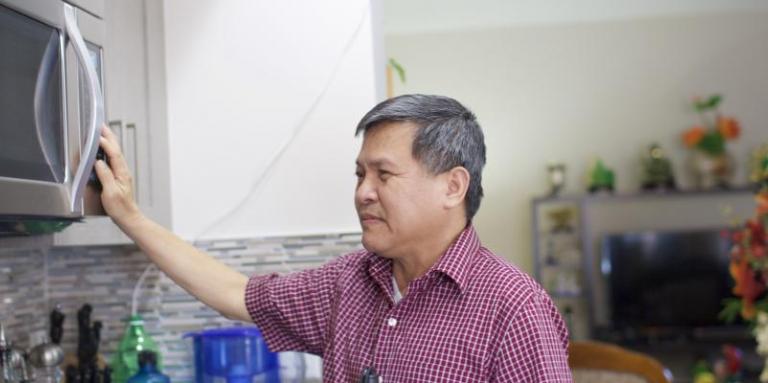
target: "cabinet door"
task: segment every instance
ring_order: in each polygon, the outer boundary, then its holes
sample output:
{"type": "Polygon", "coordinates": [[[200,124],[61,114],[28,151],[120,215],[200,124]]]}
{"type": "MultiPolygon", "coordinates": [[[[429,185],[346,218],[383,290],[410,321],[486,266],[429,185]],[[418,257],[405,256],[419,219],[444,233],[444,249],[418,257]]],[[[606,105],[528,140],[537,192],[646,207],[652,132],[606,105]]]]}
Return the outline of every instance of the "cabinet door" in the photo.
{"type": "MultiPolygon", "coordinates": [[[[145,0],[116,0],[105,2],[104,17],[106,32],[103,54],[104,86],[106,119],[121,140],[121,146],[134,178],[135,196],[143,211],[151,215],[152,209],[152,200],[150,180],[149,135],[147,111],[147,62],[145,12],[145,0]]],[[[59,246],[76,245],[100,245],[128,243],[129,239],[114,225],[108,217],[87,217],[83,223],[74,224],[55,236],[54,244],[59,246]]]]}
{"type": "Polygon", "coordinates": [[[148,133],[147,104],[147,55],[145,39],[145,13],[144,0],[107,1],[105,12],[105,20],[107,28],[107,49],[105,49],[105,64],[107,119],[122,141],[122,145],[126,160],[134,177],[135,195],[137,200],[142,208],[151,208],[151,189],[149,183],[148,133]]]}

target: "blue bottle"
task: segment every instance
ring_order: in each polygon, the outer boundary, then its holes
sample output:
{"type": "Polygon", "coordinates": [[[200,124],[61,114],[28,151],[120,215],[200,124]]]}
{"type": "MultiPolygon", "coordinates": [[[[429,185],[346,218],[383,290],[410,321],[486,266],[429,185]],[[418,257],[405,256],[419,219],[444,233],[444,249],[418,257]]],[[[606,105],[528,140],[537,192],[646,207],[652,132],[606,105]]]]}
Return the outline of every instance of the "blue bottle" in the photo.
{"type": "Polygon", "coordinates": [[[156,367],[157,361],[157,355],[155,352],[148,350],[140,351],[138,355],[139,372],[128,379],[127,383],[170,383],[169,377],[161,373],[156,367]]]}

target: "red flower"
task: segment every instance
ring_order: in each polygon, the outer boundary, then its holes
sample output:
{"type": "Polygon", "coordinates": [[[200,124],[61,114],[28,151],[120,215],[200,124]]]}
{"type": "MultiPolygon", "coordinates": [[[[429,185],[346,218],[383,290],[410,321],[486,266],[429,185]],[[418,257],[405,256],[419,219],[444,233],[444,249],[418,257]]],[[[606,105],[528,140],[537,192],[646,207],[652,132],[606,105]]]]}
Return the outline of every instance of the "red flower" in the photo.
{"type": "Polygon", "coordinates": [[[705,134],[705,129],[701,126],[694,126],[686,131],[683,135],[683,140],[686,146],[691,147],[695,147],[702,139],[705,134]]]}
{"type": "Polygon", "coordinates": [[[765,244],[766,240],[766,232],[761,222],[760,222],[755,219],[750,219],[746,225],[749,231],[750,237],[752,243],[765,244]]]}
{"type": "Polygon", "coordinates": [[[723,345],[723,353],[726,359],[727,370],[730,374],[734,374],[738,373],[741,369],[742,361],[742,354],[741,350],[731,345],[723,345]]]}
{"type": "Polygon", "coordinates": [[[717,123],[717,127],[718,131],[724,138],[729,140],[734,139],[738,137],[740,133],[740,127],[739,123],[736,119],[728,117],[719,117],[717,123]]]}
{"type": "Polygon", "coordinates": [[[750,250],[754,258],[762,258],[766,256],[766,247],[762,245],[754,245],[754,243],[750,250]]]}
{"type": "Polygon", "coordinates": [[[739,245],[741,244],[744,238],[744,233],[740,230],[732,233],[732,240],[734,244],[739,245]]]}

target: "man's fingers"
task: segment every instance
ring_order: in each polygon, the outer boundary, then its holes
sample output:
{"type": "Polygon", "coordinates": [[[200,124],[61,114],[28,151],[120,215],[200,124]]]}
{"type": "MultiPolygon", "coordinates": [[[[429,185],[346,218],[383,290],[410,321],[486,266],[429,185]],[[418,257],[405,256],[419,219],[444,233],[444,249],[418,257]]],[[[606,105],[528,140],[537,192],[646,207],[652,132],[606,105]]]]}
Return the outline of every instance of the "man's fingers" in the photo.
{"type": "Polygon", "coordinates": [[[107,155],[113,172],[115,177],[122,179],[126,179],[130,178],[130,171],[120,149],[116,136],[111,131],[108,127],[104,126],[102,129],[102,134],[100,138],[100,144],[102,148],[107,155]]]}
{"type": "Polygon", "coordinates": [[[106,125],[104,125],[101,132],[103,136],[115,142],[117,142],[118,141],[116,136],[112,130],[106,125]]]}
{"type": "Polygon", "coordinates": [[[111,170],[107,164],[102,160],[97,160],[95,164],[95,169],[98,177],[102,185],[106,188],[113,187],[115,180],[114,176],[111,170]]]}

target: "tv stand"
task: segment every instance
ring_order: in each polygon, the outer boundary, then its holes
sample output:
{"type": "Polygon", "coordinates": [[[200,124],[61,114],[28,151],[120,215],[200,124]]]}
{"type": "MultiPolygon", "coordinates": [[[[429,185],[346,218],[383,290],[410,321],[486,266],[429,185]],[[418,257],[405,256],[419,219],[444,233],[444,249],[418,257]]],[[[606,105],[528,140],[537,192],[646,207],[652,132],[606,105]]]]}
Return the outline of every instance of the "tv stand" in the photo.
{"type": "Polygon", "coordinates": [[[751,216],[754,210],[753,192],[750,187],[724,190],[700,191],[677,191],[663,192],[571,195],[537,198],[532,201],[532,224],[534,275],[551,296],[566,318],[573,339],[593,339],[597,328],[609,325],[610,311],[605,282],[602,277],[600,259],[600,241],[606,234],[613,233],[662,230],[685,230],[728,226],[733,218],[741,220],[751,216]]]}

